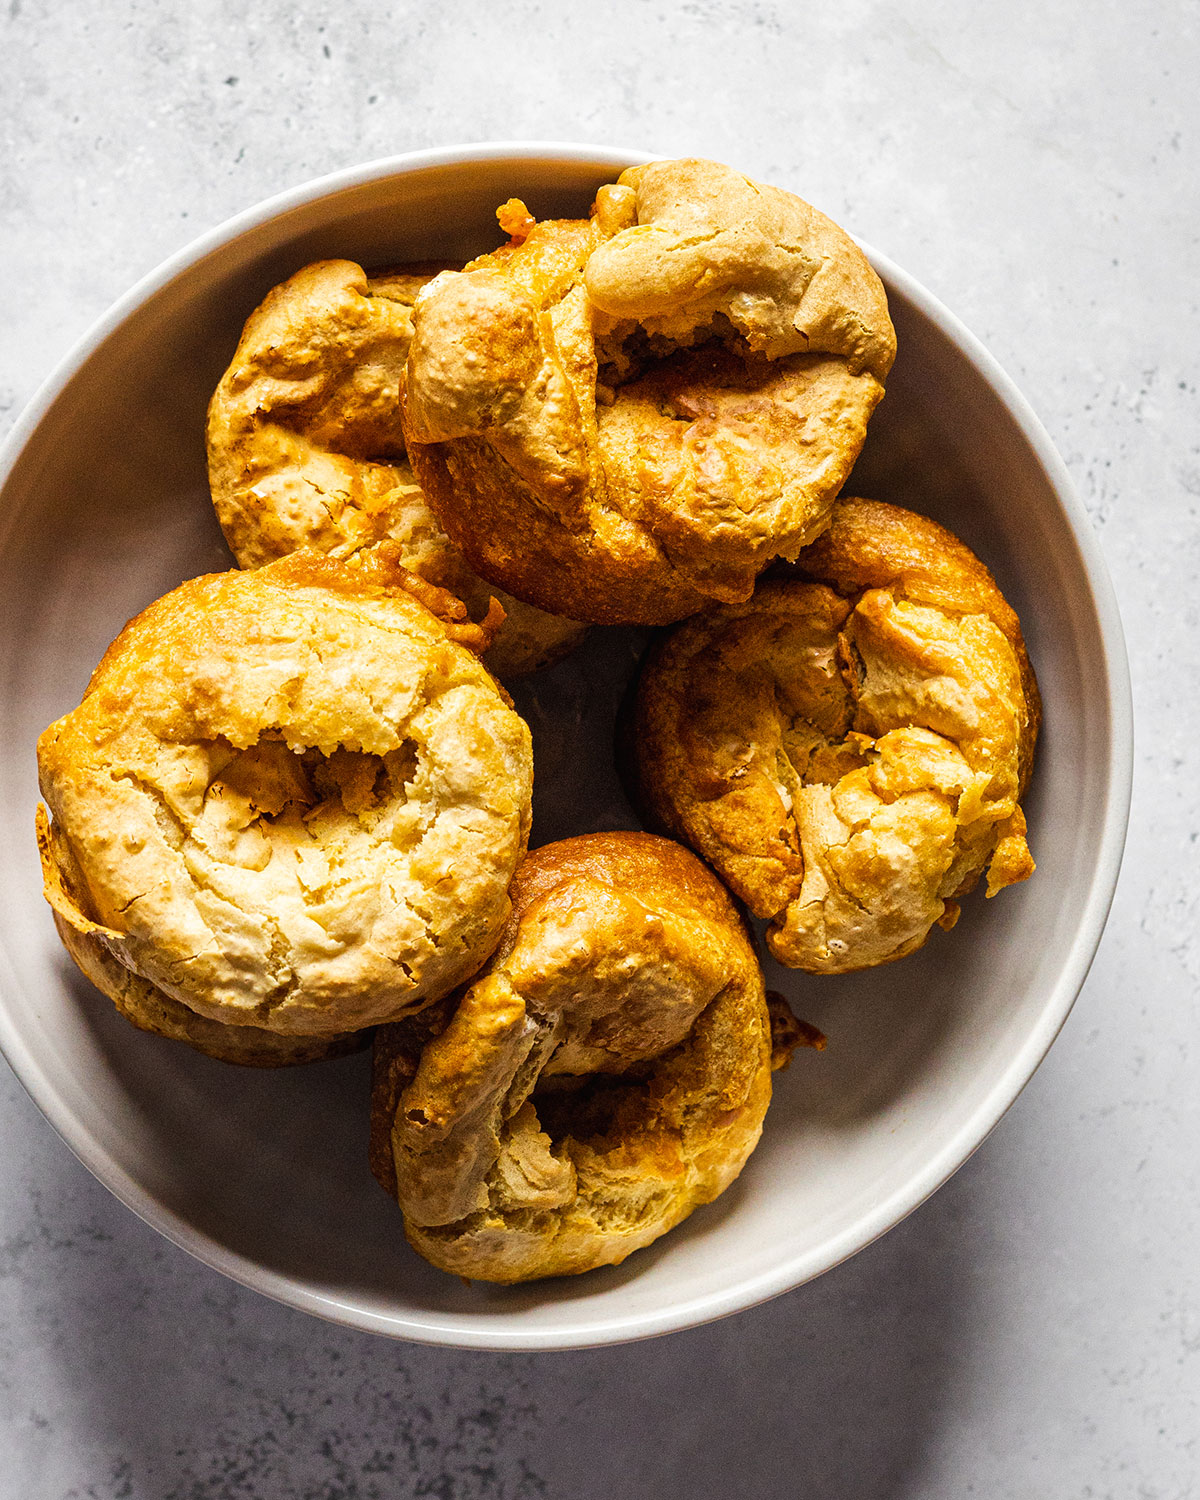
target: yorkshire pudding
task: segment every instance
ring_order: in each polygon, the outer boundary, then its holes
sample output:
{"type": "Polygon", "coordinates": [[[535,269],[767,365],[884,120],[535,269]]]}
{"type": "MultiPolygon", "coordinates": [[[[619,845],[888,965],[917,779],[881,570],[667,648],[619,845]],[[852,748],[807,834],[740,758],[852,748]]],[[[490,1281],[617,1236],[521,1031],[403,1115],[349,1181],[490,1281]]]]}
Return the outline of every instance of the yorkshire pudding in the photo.
{"type": "Polygon", "coordinates": [[[509,910],[507,886],[528,842],[532,772],[529,732],[473,652],[457,638],[482,646],[480,627],[455,622],[463,606],[406,573],[386,545],[355,570],[316,554],[299,554],[256,571],[196,577],[152,605],[127,625],[96,669],[80,706],[46,730],[37,745],[41,787],[54,821],[42,830],[48,900],[76,938],[67,945],[86,972],[127,1011],[151,1005],[149,992],[115,994],[108,958],[207,1021],[326,1041],[405,1013],[445,994],[477,969],[494,947],[509,910]],[[452,617],[440,620],[410,589],[452,617]]]}
{"type": "Polygon", "coordinates": [[[239,567],[255,568],[304,548],[348,557],[385,539],[397,542],[407,568],[461,598],[475,620],[483,619],[494,595],[508,616],[484,661],[501,678],[517,676],[567,654],[586,627],[534,609],[481,580],[451,543],[430,510],[406,460],[399,421],[398,388],[411,337],[413,298],[434,271],[410,269],[369,274],[352,261],[328,260],[309,265],[272,290],[247,321],[236,352],[210,403],[207,432],[210,484],[218,518],[239,567]]]}
{"type": "Polygon", "coordinates": [[[712,600],[742,601],[771,557],[793,556],[826,527],[833,498],[851,470],[896,353],[883,286],[849,235],[800,199],[709,161],[683,160],[637,166],[600,191],[590,220],[534,222],[516,199],[498,212],[511,243],[431,282],[418,294],[402,399],[407,446],[415,474],[448,534],[480,574],[542,609],[600,623],[664,623],[680,619],[712,600]]]}
{"type": "Polygon", "coordinates": [[[686,849],[648,834],[614,833],[582,836],[543,847],[527,857],[512,884],[513,909],[498,949],[483,971],[449,1000],[376,1033],[371,1146],[372,1170],[403,1211],[409,1241],[432,1264],[465,1277],[509,1283],[618,1263],[718,1195],[736,1177],[759,1137],[771,1090],[771,1038],[762,977],[741,919],[720,884],[686,849]]]}
{"type": "Polygon", "coordinates": [[[983,564],[959,540],[926,518],[884,503],[849,498],[836,504],[831,529],[798,558],[791,577],[763,582],[748,603],[714,608],[684,623],[650,655],[639,685],[631,739],[641,799],[654,820],[698,850],[757,917],[770,918],[767,945],[781,963],[815,972],[845,972],[897,959],[921,946],[935,922],[952,927],[958,902],[988,866],[988,895],[1033,873],[1020,801],[1028,780],[1040,717],[1038,692],[1017,619],[983,564]]]}

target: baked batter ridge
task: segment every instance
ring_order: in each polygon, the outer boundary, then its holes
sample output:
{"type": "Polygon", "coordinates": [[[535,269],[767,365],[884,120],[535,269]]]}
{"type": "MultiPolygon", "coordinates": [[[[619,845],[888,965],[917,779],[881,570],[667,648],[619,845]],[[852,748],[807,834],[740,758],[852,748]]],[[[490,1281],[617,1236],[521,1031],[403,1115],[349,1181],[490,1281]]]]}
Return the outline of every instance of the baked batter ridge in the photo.
{"type": "Polygon", "coordinates": [[[895,340],[882,285],[851,237],[803,201],[713,162],[685,159],[632,168],[599,192],[590,220],[531,222],[504,205],[514,236],[507,245],[429,283],[417,296],[402,404],[407,446],[416,476],[449,535],[479,573],[540,608],[602,623],[669,623],[710,601],[747,599],[761,570],[774,556],[792,557],[826,527],[834,497],[852,468],[895,354],[895,340]]]}
{"type": "Polygon", "coordinates": [[[483,620],[495,595],[508,618],[485,660],[500,678],[516,677],[564,656],[581,638],[586,627],[534,609],[486,583],[470,568],[433,515],[407,461],[399,418],[399,387],[412,333],[412,302],[435,268],[407,268],[370,274],[349,260],[327,260],[308,265],[272,290],[247,321],[233,359],[209,405],[207,432],[210,487],[218,518],[238,565],[256,568],[300,550],[313,549],[347,560],[385,540],[400,544],[406,567],[463,600],[473,619],[483,620]]]}
{"type": "Polygon", "coordinates": [[[988,896],[1033,873],[1020,799],[1028,782],[1041,713],[1037,687],[1016,616],[982,563],[957,538],[924,517],[880,502],[849,498],[836,504],[830,531],[798,557],[790,577],[766,580],[747,603],[717,607],[684,623],[649,656],[639,684],[632,739],[640,798],[656,822],[702,854],[755,915],[768,920],[767,945],[780,962],[814,972],[845,972],[895,960],[921,947],[933,925],[953,926],[960,899],[988,868],[988,896]]]}
{"type": "Polygon", "coordinates": [[[662,1235],[733,1182],[758,1140],[771,1091],[771,1036],[761,974],[743,924],[721,884],[682,847],[647,834],[613,832],[570,839],[538,849],[520,866],[512,888],[513,910],[496,953],[477,977],[440,1005],[376,1033],[372,1112],[371,1168],[403,1210],[409,1243],[436,1266],[469,1278],[509,1283],[612,1265],[662,1235]]]}
{"type": "Polygon", "coordinates": [[[41,787],[54,821],[45,847],[72,900],[58,900],[52,876],[46,890],[59,918],[116,962],[201,1018],[297,1038],[334,1038],[406,1013],[444,995],[480,966],[497,942],[509,909],[507,886],[528,842],[532,771],[529,733],[477,656],[455,636],[486,644],[481,627],[452,619],[463,606],[406,573],[385,546],[361,569],[303,552],[258,570],[193,578],[128,623],[96,669],[80,706],[46,730],[37,746],[41,787]],[[445,623],[408,591],[408,585],[453,616],[445,623]]]}

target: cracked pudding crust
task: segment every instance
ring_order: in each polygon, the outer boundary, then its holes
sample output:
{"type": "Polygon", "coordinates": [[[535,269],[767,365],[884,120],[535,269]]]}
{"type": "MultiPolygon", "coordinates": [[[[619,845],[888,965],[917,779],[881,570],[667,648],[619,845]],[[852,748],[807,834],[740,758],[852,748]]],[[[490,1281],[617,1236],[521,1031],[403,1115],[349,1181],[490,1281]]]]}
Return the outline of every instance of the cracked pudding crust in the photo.
{"type": "Polygon", "coordinates": [[[402,401],[407,446],[414,471],[443,526],[477,571],[539,608],[601,623],[668,623],[694,612],[710,600],[745,600],[760,570],[775,556],[792,557],[826,527],[833,498],[851,470],[896,351],[882,284],[848,235],[800,199],[709,161],[683,160],[634,167],[599,192],[590,220],[533,222],[515,199],[498,212],[511,243],[429,283],[417,296],[402,401]]]}
{"type": "Polygon", "coordinates": [[[210,402],[207,435],[210,485],[218,518],[239,567],[255,568],[305,548],[347,558],[386,539],[400,544],[405,567],[462,599],[474,619],[483,620],[495,595],[507,616],[484,661],[502,679],[524,674],[563,656],[581,639],[586,627],[525,605],[479,578],[450,541],[429,508],[404,455],[398,389],[412,334],[412,302],[434,270],[404,269],[370,275],[350,260],[328,260],[309,265],[272,290],[247,321],[234,358],[210,402]]]}
{"type": "Polygon", "coordinates": [[[1016,616],[979,560],[956,538],[926,518],[884,503],[852,499],[837,502],[830,531],[798,557],[793,577],[765,581],[748,603],[712,609],[680,626],[648,659],[639,686],[631,740],[641,801],[656,821],[706,858],[755,916],[768,919],[767,946],[781,963],[815,972],[846,972],[897,959],[921,947],[934,923],[950,928],[958,916],[957,898],[969,892],[988,867],[988,896],[1033,872],[1020,801],[1029,777],[1040,716],[1037,687],[1016,616]]]}
{"type": "Polygon", "coordinates": [[[432,1264],[465,1277],[509,1283],[617,1264],[720,1194],[737,1176],[758,1140],[771,1092],[771,1035],[762,977],[742,921],[720,883],[680,845],[644,833],[591,834],[545,846],[527,856],[512,885],[513,910],[496,953],[478,977],[438,1006],[376,1032],[372,1108],[371,1164],[377,1178],[403,1210],[408,1241],[432,1264]]]}
{"type": "Polygon", "coordinates": [[[345,1055],[369,1045],[371,1030],[320,1037],[289,1036],[250,1025],[230,1025],[203,1017],[121,963],[105,945],[106,929],[90,921],[83,909],[89,904],[69,847],[50,822],[45,806],[38,806],[36,820],[45,894],[53,909],[55,928],[69,956],[92,985],[111,1000],[119,1013],[139,1029],[183,1043],[219,1061],[260,1068],[305,1064],[345,1055]]]}
{"type": "Polygon", "coordinates": [[[487,636],[462,620],[462,605],[408,575],[387,546],[357,569],[303,553],[253,572],[212,575],[188,581],[130,622],[102,659],[79,707],[45,731],[37,746],[41,789],[54,821],[41,839],[48,861],[47,898],[80,939],[199,1017],[290,1037],[327,1039],[397,1017],[443,995],[476,970],[494,947],[509,910],[507,886],[528,842],[532,772],[529,732],[464,639],[482,647],[487,636]],[[445,610],[451,623],[438,618],[419,598],[445,610]]]}

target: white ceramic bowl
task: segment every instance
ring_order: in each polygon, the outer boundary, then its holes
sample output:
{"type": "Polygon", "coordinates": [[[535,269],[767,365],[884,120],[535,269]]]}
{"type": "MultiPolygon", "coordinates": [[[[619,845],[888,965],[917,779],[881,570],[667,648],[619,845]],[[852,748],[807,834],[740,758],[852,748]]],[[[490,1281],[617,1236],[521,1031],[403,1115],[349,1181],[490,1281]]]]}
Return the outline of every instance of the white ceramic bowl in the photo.
{"type": "MultiPolygon", "coordinates": [[[[719,1200],[621,1268],[509,1290],[465,1285],[428,1267],[405,1247],[399,1215],[365,1168],[366,1058],[270,1074],[229,1068],[132,1029],[77,975],[59,947],[42,899],[33,837],[35,736],[79,698],[92,668],[125,619],[187,576],[230,565],[206,496],[203,437],[204,405],[234,347],[242,321],[269,287],[311,259],[342,254],[369,264],[472,253],[495,244],[494,205],[517,194],[539,215],[585,213],[595,187],[642,156],[600,148],[538,144],[477,146],[414,154],[339,173],[269,201],[192,244],[132,290],[67,357],[17,425],[0,460],[0,592],[7,620],[1,643],[0,1044],[33,1098],[82,1161],[137,1214],[209,1265],[281,1301],[356,1327],[429,1342],[498,1348],[560,1348],[625,1340],[687,1326],[748,1306],[822,1273],[895,1224],[947,1178],[987,1135],[1033,1072],[1066,1017],[1096,948],[1116,880],[1129,804],[1131,723],[1124,645],[1110,585],[1084,513],[1042,428],[993,359],[927,292],[877,254],[899,334],[900,356],[851,488],[933,513],[982,554],[1022,617],[1047,709],[1029,807],[1036,877],[992,902],[969,900],[959,926],[902,963],[856,977],[815,979],[770,967],[768,980],[832,1038],[827,1053],[802,1055],[779,1080],[762,1143],[738,1183],[719,1200]]],[[[539,783],[534,842],[594,827],[633,826],[610,765],[611,715],[639,643],[633,632],[596,631],[580,657],[533,681],[519,699],[534,728],[539,783]]]]}

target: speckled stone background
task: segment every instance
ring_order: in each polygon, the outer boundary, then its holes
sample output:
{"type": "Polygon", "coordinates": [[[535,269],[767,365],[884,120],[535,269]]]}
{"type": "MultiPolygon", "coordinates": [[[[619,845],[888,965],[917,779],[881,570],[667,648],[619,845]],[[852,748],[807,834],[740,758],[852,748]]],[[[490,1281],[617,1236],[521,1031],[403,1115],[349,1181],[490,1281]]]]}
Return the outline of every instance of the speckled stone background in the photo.
{"type": "Polygon", "coordinates": [[[0,427],[5,427],[74,339],[135,279],[196,234],[270,193],[345,164],[427,145],[502,138],[581,139],[717,157],[798,190],[899,261],[958,312],[1023,386],[1065,456],[1103,542],[1124,612],[1134,672],[1139,741],[1131,839],[1112,918],[1089,983],[1051,1056],[993,1137],[945,1189],[888,1237],[819,1282],[722,1324],[642,1345],[560,1356],[501,1356],[422,1349],[343,1331],[267,1302],[195,1263],[138,1222],[77,1164],[6,1071],[0,1079],[0,1488],[2,1500],[325,1500],[785,1496],[813,1500],[1132,1497],[1173,1500],[1200,1494],[1200,1093],[1197,1083],[1200,660],[1196,580],[1200,570],[1200,312],[1197,305],[1200,10],[1194,0],[1148,4],[736,0],[391,4],[209,0],[6,0],[0,24],[0,427]]]}

